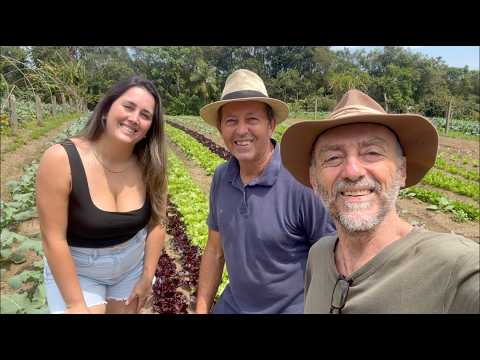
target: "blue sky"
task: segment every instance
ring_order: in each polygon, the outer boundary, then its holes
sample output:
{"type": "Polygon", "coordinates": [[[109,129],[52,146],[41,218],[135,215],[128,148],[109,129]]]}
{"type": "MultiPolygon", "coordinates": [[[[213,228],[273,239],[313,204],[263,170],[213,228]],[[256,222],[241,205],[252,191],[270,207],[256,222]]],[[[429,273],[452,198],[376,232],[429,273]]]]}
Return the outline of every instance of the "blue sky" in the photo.
{"type": "MultiPolygon", "coordinates": [[[[459,67],[463,68],[467,64],[470,70],[479,70],[479,46],[407,46],[413,52],[419,52],[430,57],[441,57],[449,67],[459,67]]],[[[363,48],[367,51],[370,51],[375,48],[381,48],[383,47],[363,46],[347,46],[352,51],[363,48]]],[[[334,46],[331,50],[339,50],[344,48],[344,46],[334,46]]]]}

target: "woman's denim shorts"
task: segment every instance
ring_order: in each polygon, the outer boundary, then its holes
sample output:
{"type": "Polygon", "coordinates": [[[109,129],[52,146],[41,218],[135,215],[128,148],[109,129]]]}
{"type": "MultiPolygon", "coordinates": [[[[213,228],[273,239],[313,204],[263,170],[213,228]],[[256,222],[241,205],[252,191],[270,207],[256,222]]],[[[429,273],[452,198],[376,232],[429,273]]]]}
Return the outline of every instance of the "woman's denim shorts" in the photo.
{"type": "MultiPolygon", "coordinates": [[[[119,245],[103,248],[94,248],[70,247],[70,251],[75,263],[77,274],[86,304],[89,307],[101,304],[106,304],[108,299],[119,300],[126,300],[133,290],[136,283],[141,277],[143,273],[145,240],[148,232],[145,227],[137,233],[133,238],[119,245]]],[[[50,313],[62,313],[67,309],[60,291],[54,279],[46,258],[44,258],[44,273],[47,301],[50,313]]]]}

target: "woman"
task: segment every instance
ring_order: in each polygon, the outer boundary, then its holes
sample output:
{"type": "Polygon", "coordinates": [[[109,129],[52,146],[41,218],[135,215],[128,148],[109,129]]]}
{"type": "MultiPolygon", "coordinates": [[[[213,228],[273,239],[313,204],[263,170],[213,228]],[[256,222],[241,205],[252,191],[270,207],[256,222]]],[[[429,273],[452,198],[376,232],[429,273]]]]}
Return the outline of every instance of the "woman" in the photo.
{"type": "Polygon", "coordinates": [[[161,111],[161,100],[152,82],[134,76],[113,86],[98,104],[80,135],[47,149],[41,160],[37,176],[37,203],[45,256],[45,284],[50,313],[138,313],[151,291],[152,282],[165,237],[166,201],[166,161],[164,135],[164,123],[161,111]]]}

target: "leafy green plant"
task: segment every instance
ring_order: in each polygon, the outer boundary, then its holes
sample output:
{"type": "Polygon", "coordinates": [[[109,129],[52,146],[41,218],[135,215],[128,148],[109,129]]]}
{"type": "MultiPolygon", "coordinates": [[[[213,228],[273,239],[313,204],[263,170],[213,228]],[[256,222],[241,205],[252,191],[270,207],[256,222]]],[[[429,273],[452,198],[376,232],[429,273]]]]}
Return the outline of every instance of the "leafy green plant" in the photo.
{"type": "Polygon", "coordinates": [[[31,164],[25,167],[25,172],[22,176],[19,181],[11,181],[6,184],[12,195],[12,200],[9,202],[0,202],[0,214],[1,212],[0,228],[4,228],[13,223],[27,220],[36,216],[35,199],[35,182],[36,172],[38,168],[38,162],[34,161],[31,164]]]}
{"type": "MultiPolygon", "coordinates": [[[[13,141],[3,150],[2,155],[13,151],[26,144],[33,139],[37,139],[44,135],[50,131],[60,126],[65,123],[73,120],[79,117],[81,115],[78,113],[72,113],[70,114],[61,114],[55,117],[47,117],[44,122],[42,127],[37,126],[36,120],[32,120],[24,124],[23,125],[23,131],[18,133],[13,141]]],[[[6,132],[4,135],[8,136],[10,132],[6,132]]]]}
{"type": "Polygon", "coordinates": [[[273,135],[271,136],[278,142],[280,142],[284,132],[286,131],[289,126],[284,123],[280,123],[276,128],[273,135]]]}
{"type": "Polygon", "coordinates": [[[193,181],[179,159],[169,152],[168,157],[168,162],[169,168],[168,172],[169,192],[173,203],[175,204],[182,215],[182,219],[187,227],[187,233],[190,238],[192,243],[202,248],[206,245],[206,241],[208,236],[208,229],[205,221],[208,214],[208,199],[193,181]]]}
{"type": "Polygon", "coordinates": [[[5,314],[46,314],[48,311],[43,278],[43,274],[38,271],[27,271],[21,273],[21,276],[10,279],[9,284],[14,286],[18,289],[25,284],[33,284],[29,289],[21,292],[17,292],[10,294],[3,294],[0,298],[0,313],[5,314]]]}
{"type": "MultiPolygon", "coordinates": [[[[208,199],[193,181],[179,159],[175,155],[170,152],[168,155],[168,162],[169,168],[168,172],[169,192],[171,199],[182,215],[182,219],[185,224],[187,234],[192,243],[197,246],[203,251],[206,245],[208,238],[208,228],[206,221],[209,209],[208,199]]],[[[228,282],[228,276],[225,270],[217,294],[221,293],[228,282]]]]}
{"type": "Polygon", "coordinates": [[[193,138],[182,131],[175,128],[167,124],[165,126],[168,137],[181,148],[187,157],[195,162],[206,171],[208,175],[212,175],[217,167],[225,161],[214,154],[207,148],[198,142],[193,138]]]}
{"type": "MultiPolygon", "coordinates": [[[[24,167],[24,173],[18,181],[11,181],[6,184],[12,196],[12,200],[8,202],[0,201],[0,212],[1,216],[0,223],[0,228],[2,229],[12,224],[31,219],[37,215],[35,201],[35,182],[37,169],[39,164],[37,160],[24,167]]],[[[75,135],[84,125],[86,121],[86,115],[80,119],[72,123],[70,127],[55,137],[48,145],[52,145],[61,142],[66,138],[75,135]]]]}
{"type": "MultiPolygon", "coordinates": [[[[454,163],[451,163],[447,161],[444,154],[438,154],[435,164],[435,168],[441,169],[455,175],[459,175],[466,179],[476,181],[480,181],[480,173],[478,170],[476,171],[469,170],[465,168],[461,167],[454,163]]],[[[473,159],[464,158],[462,162],[465,165],[471,163],[475,166],[473,159]]]]}
{"type": "Polygon", "coordinates": [[[457,220],[467,218],[470,220],[476,221],[480,220],[480,208],[458,201],[451,201],[442,194],[437,192],[417,187],[410,187],[400,191],[400,196],[407,198],[416,198],[431,205],[426,208],[429,210],[438,210],[444,212],[449,212],[453,213],[457,220]]]}
{"type": "Polygon", "coordinates": [[[433,169],[431,169],[425,176],[422,180],[422,182],[439,188],[448,190],[458,194],[467,196],[475,200],[480,201],[480,186],[478,182],[470,182],[466,180],[462,180],[453,176],[450,176],[440,171],[433,169]]]}
{"type": "MultiPolygon", "coordinates": [[[[478,121],[461,120],[457,119],[453,119],[449,125],[449,135],[451,130],[460,133],[464,135],[468,135],[476,137],[480,136],[480,122],[478,121]]],[[[433,124],[442,132],[444,131],[445,127],[446,119],[444,118],[435,117],[431,119],[433,124]]]]}
{"type": "Polygon", "coordinates": [[[184,115],[180,116],[175,116],[169,115],[167,120],[170,120],[181,125],[188,127],[201,133],[207,135],[219,136],[218,130],[214,127],[209,125],[203,120],[197,116],[188,116],[184,115]]]}
{"type": "MultiPolygon", "coordinates": [[[[25,236],[14,232],[8,229],[9,226],[20,221],[24,221],[36,216],[35,193],[35,177],[39,162],[35,160],[29,165],[25,167],[25,172],[18,181],[11,181],[7,185],[12,195],[12,201],[0,203],[1,218],[0,263],[8,263],[21,264],[26,262],[28,252],[33,251],[39,256],[43,255],[42,245],[39,237],[35,238],[25,236]]],[[[43,261],[35,261],[31,267],[10,278],[8,282],[9,286],[16,291],[11,294],[2,294],[0,304],[0,313],[26,313],[30,314],[41,313],[47,313],[47,308],[43,275],[43,261]]],[[[66,138],[75,135],[85,124],[86,116],[72,123],[70,127],[55,137],[48,145],[51,145],[62,141],[66,138]]]]}

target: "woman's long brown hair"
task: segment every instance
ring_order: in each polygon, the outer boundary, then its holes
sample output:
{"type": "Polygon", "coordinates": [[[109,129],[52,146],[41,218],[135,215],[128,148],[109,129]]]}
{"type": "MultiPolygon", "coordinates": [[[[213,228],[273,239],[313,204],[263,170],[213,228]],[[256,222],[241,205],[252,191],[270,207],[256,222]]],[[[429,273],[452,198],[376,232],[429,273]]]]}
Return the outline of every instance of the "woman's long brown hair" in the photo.
{"type": "Polygon", "coordinates": [[[138,158],[142,166],[143,172],[143,176],[147,190],[147,195],[150,199],[152,210],[150,222],[150,226],[160,225],[165,226],[166,222],[167,180],[167,167],[165,143],[163,111],[160,97],[153,83],[138,76],[133,76],[117,83],[109,89],[101,100],[96,106],[83,130],[80,132],[79,137],[83,137],[91,141],[97,140],[104,131],[106,126],[105,121],[106,116],[110,109],[113,102],[129,89],[133,87],[139,87],[144,89],[150,93],[155,99],[155,106],[151,126],[147,133],[146,137],[136,144],[133,151],[138,158]]]}

